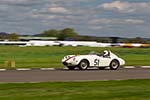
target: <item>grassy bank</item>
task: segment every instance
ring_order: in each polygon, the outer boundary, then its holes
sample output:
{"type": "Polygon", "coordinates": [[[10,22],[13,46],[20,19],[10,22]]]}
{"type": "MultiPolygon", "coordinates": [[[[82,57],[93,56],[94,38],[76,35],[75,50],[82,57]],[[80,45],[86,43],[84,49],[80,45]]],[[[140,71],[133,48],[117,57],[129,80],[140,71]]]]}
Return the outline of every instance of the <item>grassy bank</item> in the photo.
{"type": "Polygon", "coordinates": [[[150,48],[101,48],[83,47],[54,47],[56,46],[50,47],[27,47],[9,46],[0,46],[0,68],[2,68],[6,67],[4,63],[6,61],[15,61],[16,63],[16,67],[30,67],[34,68],[43,67],[63,67],[62,63],[61,65],[61,60],[63,56],[70,54],[87,54],[91,51],[94,51],[101,52],[106,49],[108,49],[110,50],[119,56],[126,60],[126,65],[132,65],[136,66],[145,65],[150,65],[150,48]]]}
{"type": "Polygon", "coordinates": [[[40,83],[30,83],[12,84],[0,84],[0,100],[150,100],[150,94],[149,96],[150,90],[150,80],[127,80],[123,81],[111,81],[91,82],[60,82],[40,83]]]}

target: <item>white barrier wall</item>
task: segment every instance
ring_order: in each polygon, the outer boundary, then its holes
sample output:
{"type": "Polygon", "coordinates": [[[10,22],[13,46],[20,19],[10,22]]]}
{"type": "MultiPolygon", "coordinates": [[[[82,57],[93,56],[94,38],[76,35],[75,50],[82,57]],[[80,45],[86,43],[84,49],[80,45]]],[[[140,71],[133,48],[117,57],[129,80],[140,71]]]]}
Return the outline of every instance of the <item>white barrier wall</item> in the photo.
{"type": "Polygon", "coordinates": [[[150,47],[150,44],[146,44],[134,43],[102,43],[94,41],[44,41],[32,40],[30,41],[25,42],[21,41],[0,41],[0,44],[3,45],[17,45],[32,46],[71,46],[75,47],[78,46],[82,46],[97,47],[115,47],[113,46],[118,47],[150,47]]]}

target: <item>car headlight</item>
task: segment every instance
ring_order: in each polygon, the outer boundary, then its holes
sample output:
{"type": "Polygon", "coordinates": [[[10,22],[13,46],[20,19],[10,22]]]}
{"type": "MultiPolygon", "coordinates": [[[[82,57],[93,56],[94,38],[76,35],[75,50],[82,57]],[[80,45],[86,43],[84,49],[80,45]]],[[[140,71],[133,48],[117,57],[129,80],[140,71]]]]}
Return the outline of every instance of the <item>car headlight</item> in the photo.
{"type": "Polygon", "coordinates": [[[66,59],[70,58],[70,56],[65,56],[64,59],[66,59]]]}

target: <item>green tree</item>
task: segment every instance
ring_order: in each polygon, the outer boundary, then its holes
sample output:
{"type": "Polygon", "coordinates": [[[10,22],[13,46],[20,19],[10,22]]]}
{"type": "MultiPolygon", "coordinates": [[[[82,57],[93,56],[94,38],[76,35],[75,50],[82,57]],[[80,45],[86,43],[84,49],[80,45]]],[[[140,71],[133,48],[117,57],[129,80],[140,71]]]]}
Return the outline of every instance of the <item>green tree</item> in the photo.
{"type": "Polygon", "coordinates": [[[58,36],[60,32],[59,31],[55,29],[50,29],[52,30],[47,30],[42,33],[41,36],[48,37],[58,37],[58,36]]]}
{"type": "Polygon", "coordinates": [[[78,36],[78,33],[73,30],[75,29],[71,28],[64,28],[66,29],[61,30],[59,35],[58,38],[58,39],[63,40],[67,38],[74,38],[78,36]]]}
{"type": "Polygon", "coordinates": [[[44,31],[44,32],[40,34],[40,36],[47,37],[56,37],[60,40],[65,40],[67,38],[74,38],[78,36],[78,33],[73,30],[75,29],[71,28],[64,28],[66,29],[59,30],[53,29],[44,31]]]}
{"type": "Polygon", "coordinates": [[[17,33],[12,33],[8,35],[8,39],[11,40],[15,40],[13,41],[19,40],[19,37],[17,33]]]}

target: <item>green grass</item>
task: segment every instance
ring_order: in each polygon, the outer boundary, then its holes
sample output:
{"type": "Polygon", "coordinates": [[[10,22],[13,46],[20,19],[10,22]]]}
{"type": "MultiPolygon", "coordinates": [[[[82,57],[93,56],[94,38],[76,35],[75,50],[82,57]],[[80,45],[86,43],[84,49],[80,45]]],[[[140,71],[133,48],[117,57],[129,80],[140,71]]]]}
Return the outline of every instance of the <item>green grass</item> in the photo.
{"type": "Polygon", "coordinates": [[[125,80],[123,81],[105,81],[85,82],[56,82],[36,83],[24,83],[6,84],[0,84],[0,100],[150,100],[150,80],[125,80]]]}
{"type": "MultiPolygon", "coordinates": [[[[150,65],[150,48],[112,48],[102,48],[84,47],[55,47],[57,46],[49,47],[27,47],[9,46],[0,46],[0,68],[2,68],[6,67],[4,63],[6,61],[15,61],[16,63],[16,67],[30,67],[34,68],[45,67],[63,67],[62,63],[61,65],[61,60],[63,57],[64,56],[70,54],[87,54],[91,51],[94,51],[101,52],[106,49],[109,49],[120,57],[121,57],[126,60],[126,65],[132,65],[136,66],[145,65],[150,65]]],[[[8,66],[7,68],[9,68],[8,66]]]]}

